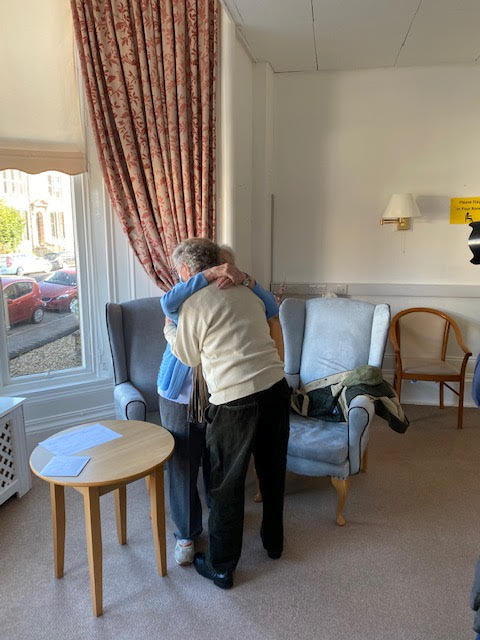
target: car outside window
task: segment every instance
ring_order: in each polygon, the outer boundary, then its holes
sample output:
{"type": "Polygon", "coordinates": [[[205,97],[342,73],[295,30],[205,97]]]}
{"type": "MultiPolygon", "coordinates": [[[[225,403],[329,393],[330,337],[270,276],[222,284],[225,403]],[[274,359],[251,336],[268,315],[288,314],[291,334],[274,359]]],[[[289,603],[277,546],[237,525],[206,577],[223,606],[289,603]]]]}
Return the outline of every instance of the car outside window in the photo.
{"type": "Polygon", "coordinates": [[[73,276],[67,273],[61,272],[59,273],[57,272],[48,277],[43,281],[53,284],[68,286],[76,285],[76,280],[75,276],[73,276]]]}

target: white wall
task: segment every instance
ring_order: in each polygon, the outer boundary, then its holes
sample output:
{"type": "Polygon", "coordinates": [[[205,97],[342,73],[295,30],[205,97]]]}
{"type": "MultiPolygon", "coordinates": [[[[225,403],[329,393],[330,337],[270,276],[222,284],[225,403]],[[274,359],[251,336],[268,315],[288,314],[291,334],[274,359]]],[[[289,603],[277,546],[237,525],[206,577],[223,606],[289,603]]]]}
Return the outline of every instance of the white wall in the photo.
{"type": "Polygon", "coordinates": [[[252,199],[253,177],[252,154],[253,126],[253,62],[237,34],[235,25],[228,13],[222,6],[221,11],[221,21],[219,85],[218,151],[219,155],[218,170],[218,229],[217,238],[219,242],[231,245],[235,251],[237,264],[245,271],[251,271],[252,261],[252,199]]]}
{"type": "MultiPolygon", "coordinates": [[[[388,69],[308,74],[276,74],[274,98],[274,184],[275,198],[273,280],[277,282],[318,283],[347,283],[349,294],[357,298],[390,303],[393,313],[410,306],[426,306],[443,309],[459,322],[466,343],[476,356],[480,349],[480,269],[469,262],[471,255],[467,242],[471,227],[449,224],[449,199],[453,196],[480,196],[480,115],[476,105],[480,102],[480,69],[474,65],[445,67],[388,69]],[[414,220],[412,231],[400,232],[392,225],[381,227],[378,221],[392,193],[412,192],[417,198],[423,218],[414,220]],[[390,283],[406,285],[394,288],[390,283]]],[[[429,404],[438,402],[437,388],[428,382],[405,388],[404,400],[429,404]]],[[[470,386],[474,359],[470,360],[467,377],[466,403],[471,405],[470,386]]],[[[392,352],[388,347],[385,362],[387,373],[393,369],[392,352]]],[[[452,347],[449,357],[455,360],[459,355],[452,347]]]]}
{"type": "Polygon", "coordinates": [[[273,179],[273,115],[274,73],[269,63],[258,63],[253,65],[253,129],[252,164],[253,168],[252,185],[252,272],[255,278],[264,286],[269,287],[271,280],[271,230],[273,179]]]}
{"type": "Polygon", "coordinates": [[[480,102],[480,68],[473,65],[429,68],[385,69],[350,72],[306,74],[279,74],[275,75],[274,188],[276,197],[274,279],[292,281],[434,283],[479,283],[480,270],[469,263],[470,253],[467,244],[470,227],[449,225],[449,197],[480,194],[480,116],[477,106],[480,102]],[[413,231],[397,232],[392,225],[380,228],[379,221],[391,193],[414,192],[424,217],[415,221],[413,231]]]}

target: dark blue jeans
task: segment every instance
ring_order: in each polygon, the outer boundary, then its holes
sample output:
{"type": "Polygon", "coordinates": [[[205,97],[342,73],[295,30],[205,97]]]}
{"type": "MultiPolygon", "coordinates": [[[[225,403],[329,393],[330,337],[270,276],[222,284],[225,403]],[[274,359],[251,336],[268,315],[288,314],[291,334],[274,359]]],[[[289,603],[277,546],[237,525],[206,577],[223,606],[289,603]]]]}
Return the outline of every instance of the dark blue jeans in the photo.
{"type": "Polygon", "coordinates": [[[240,558],[243,534],[245,479],[251,454],[253,453],[263,501],[263,515],[261,533],[263,544],[267,551],[279,554],[283,551],[283,508],[289,424],[290,389],[283,379],[267,390],[221,405],[209,405],[207,412],[207,428],[206,439],[211,468],[210,485],[209,542],[206,562],[217,571],[234,570],[240,558]]]}
{"type": "Polygon", "coordinates": [[[206,494],[208,492],[209,468],[205,442],[205,423],[192,422],[188,420],[188,405],[177,403],[159,396],[159,403],[160,416],[162,425],[172,433],[175,441],[175,448],[171,457],[167,462],[167,468],[169,476],[169,487],[170,505],[172,518],[176,526],[175,537],[182,539],[194,539],[202,533],[202,507],[197,485],[200,463],[202,467],[206,494]]]}

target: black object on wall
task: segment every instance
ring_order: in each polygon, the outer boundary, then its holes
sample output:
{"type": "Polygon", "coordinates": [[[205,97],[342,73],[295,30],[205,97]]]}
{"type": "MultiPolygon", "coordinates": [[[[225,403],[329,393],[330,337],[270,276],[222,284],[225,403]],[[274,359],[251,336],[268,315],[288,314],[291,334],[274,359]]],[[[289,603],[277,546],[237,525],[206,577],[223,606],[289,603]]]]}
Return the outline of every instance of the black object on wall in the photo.
{"type": "Polygon", "coordinates": [[[469,237],[468,242],[469,247],[473,254],[473,258],[469,261],[473,264],[480,264],[480,222],[472,222],[468,225],[472,227],[472,231],[469,237]]]}

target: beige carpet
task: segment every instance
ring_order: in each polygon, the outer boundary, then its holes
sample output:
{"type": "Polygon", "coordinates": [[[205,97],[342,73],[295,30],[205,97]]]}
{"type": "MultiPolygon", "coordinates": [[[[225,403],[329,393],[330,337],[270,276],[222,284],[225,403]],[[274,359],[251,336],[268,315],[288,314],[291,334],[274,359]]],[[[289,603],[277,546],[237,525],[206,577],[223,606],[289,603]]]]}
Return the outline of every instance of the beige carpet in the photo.
{"type": "Polygon", "coordinates": [[[120,547],[116,540],[112,494],[102,497],[102,522],[104,557],[104,617],[92,618],[81,496],[67,491],[67,533],[65,575],[62,580],[54,580],[48,486],[37,480],[23,500],[13,499],[0,507],[0,638],[5,640],[136,639],[206,639],[427,640],[465,640],[473,638],[468,600],[475,561],[480,552],[480,410],[466,410],[464,431],[456,432],[454,408],[406,407],[412,425],[404,436],[393,433],[381,420],[374,424],[368,473],[353,478],[346,513],[348,524],[343,530],[334,524],[335,494],[327,479],[288,476],[285,516],[286,528],[286,549],[282,560],[270,561],[261,547],[258,534],[261,507],[247,499],[244,548],[232,591],[223,592],[188,568],[177,567],[173,560],[172,526],[168,519],[168,577],[161,579],[156,573],[145,486],[142,480],[128,487],[128,545],[120,547]]]}

